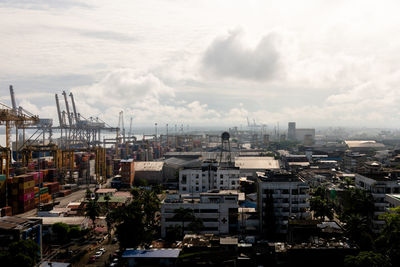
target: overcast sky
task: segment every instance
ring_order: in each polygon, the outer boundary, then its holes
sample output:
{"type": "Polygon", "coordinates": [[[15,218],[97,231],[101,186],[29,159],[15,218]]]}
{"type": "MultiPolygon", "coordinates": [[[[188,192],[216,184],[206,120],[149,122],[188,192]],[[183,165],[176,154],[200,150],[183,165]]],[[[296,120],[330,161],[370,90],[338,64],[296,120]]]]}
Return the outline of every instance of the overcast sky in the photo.
{"type": "Polygon", "coordinates": [[[55,94],[65,90],[74,92],[78,110],[85,117],[98,116],[113,125],[117,125],[119,111],[124,110],[125,125],[129,125],[129,117],[133,117],[134,125],[143,126],[159,123],[220,126],[247,125],[246,118],[270,125],[286,125],[288,121],[296,121],[299,127],[337,126],[398,127],[400,123],[400,1],[297,1],[169,0],[123,1],[98,0],[90,1],[68,0],[0,0],[0,103],[11,104],[7,86],[13,83],[18,104],[35,114],[56,119],[55,94]]]}

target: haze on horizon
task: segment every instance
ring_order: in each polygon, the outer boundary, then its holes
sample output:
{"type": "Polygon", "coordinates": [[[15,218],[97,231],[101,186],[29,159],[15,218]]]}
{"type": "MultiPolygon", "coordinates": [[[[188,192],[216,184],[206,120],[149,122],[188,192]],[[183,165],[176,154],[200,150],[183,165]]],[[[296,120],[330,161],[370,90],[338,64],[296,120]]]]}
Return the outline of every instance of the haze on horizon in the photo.
{"type": "Polygon", "coordinates": [[[64,90],[74,92],[78,111],[86,117],[97,116],[112,125],[117,125],[119,111],[124,110],[125,126],[129,125],[129,117],[133,117],[133,125],[152,126],[155,122],[196,126],[238,126],[247,124],[247,119],[272,126],[279,122],[285,128],[288,121],[296,121],[299,127],[345,126],[398,128],[400,124],[400,70],[400,21],[398,1],[288,1],[150,0],[146,1],[66,0],[0,0],[0,86],[1,90],[0,103],[11,104],[7,86],[14,85],[18,104],[33,113],[45,118],[52,117],[58,125],[54,95],[64,90]]]}

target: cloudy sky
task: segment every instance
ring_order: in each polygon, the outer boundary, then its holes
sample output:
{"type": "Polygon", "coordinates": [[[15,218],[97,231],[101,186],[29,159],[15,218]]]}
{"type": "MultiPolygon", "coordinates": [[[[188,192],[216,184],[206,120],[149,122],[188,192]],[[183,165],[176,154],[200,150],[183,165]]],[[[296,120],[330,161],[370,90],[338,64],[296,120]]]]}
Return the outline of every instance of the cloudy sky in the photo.
{"type": "Polygon", "coordinates": [[[397,127],[400,123],[400,30],[400,1],[329,1],[205,0],[148,0],[144,1],[100,0],[87,1],[73,0],[0,0],[0,102],[10,104],[8,85],[13,83],[18,104],[39,116],[56,118],[55,93],[61,94],[62,90],[73,91],[76,100],[78,111],[86,117],[97,116],[114,125],[118,124],[118,113],[123,109],[127,125],[131,116],[135,125],[144,126],[159,123],[219,126],[247,125],[246,118],[270,125],[296,121],[300,127],[336,126],[397,127]]]}

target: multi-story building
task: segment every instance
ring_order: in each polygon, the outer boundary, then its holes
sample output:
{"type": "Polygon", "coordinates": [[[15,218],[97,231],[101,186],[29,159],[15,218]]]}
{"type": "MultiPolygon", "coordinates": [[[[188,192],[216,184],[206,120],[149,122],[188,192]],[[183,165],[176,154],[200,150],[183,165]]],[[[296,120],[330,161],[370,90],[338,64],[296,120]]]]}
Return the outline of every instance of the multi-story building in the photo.
{"type": "Polygon", "coordinates": [[[355,186],[358,188],[369,191],[371,193],[374,200],[374,212],[372,220],[372,230],[375,232],[379,232],[382,228],[384,226],[385,222],[378,217],[382,214],[385,213],[390,206],[386,198],[386,194],[400,194],[400,185],[397,176],[381,171],[380,173],[376,169],[367,171],[361,175],[362,174],[355,174],[355,186]]]}
{"type": "Polygon", "coordinates": [[[39,247],[41,254],[42,242],[42,219],[30,219],[13,216],[6,216],[0,218],[0,250],[7,250],[10,244],[17,241],[22,240],[26,240],[30,239],[37,243],[39,247]]]}
{"type": "Polygon", "coordinates": [[[265,173],[258,173],[258,178],[257,182],[258,186],[258,206],[260,217],[260,228],[264,233],[271,232],[271,231],[280,234],[287,233],[289,219],[307,219],[310,217],[309,208],[309,187],[303,179],[298,176],[283,170],[277,171],[269,171],[265,173]],[[270,227],[275,227],[275,229],[267,229],[270,227]],[[271,219],[275,220],[272,223],[271,219]]]}
{"type": "Polygon", "coordinates": [[[296,123],[294,122],[289,122],[288,125],[288,140],[291,141],[295,141],[296,139],[296,123]]]}
{"type": "Polygon", "coordinates": [[[216,161],[204,161],[201,168],[191,168],[180,170],[179,175],[179,193],[183,194],[188,193],[195,193],[206,192],[210,190],[235,190],[239,189],[240,183],[240,171],[238,167],[228,166],[219,165],[216,161]]]}
{"type": "MultiPolygon", "coordinates": [[[[239,198],[243,198],[243,193],[239,193],[234,190],[226,190],[224,191],[214,190],[206,193],[192,194],[182,194],[168,195],[161,205],[161,233],[162,237],[166,236],[169,229],[182,225],[182,221],[175,218],[175,211],[180,208],[189,209],[192,211],[194,216],[201,219],[204,226],[201,233],[222,234],[235,234],[238,229],[238,218],[239,198]]],[[[192,222],[188,221],[184,221],[184,233],[188,232],[187,226],[192,222]]]]}
{"type": "Polygon", "coordinates": [[[134,181],[135,173],[134,163],[133,159],[129,159],[125,160],[122,160],[120,161],[121,167],[120,173],[121,177],[120,179],[122,186],[127,187],[131,187],[134,181]]]}

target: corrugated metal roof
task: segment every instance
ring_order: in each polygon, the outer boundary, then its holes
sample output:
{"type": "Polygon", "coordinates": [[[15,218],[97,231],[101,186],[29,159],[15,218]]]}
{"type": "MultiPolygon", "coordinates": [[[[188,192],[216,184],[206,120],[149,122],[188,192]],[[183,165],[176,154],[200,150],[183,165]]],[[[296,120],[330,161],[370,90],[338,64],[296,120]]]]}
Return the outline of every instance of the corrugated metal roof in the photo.
{"type": "Polygon", "coordinates": [[[134,167],[136,172],[141,171],[162,171],[164,164],[164,162],[143,162],[137,162],[139,161],[135,162],[135,167],[134,167]]]}
{"type": "Polygon", "coordinates": [[[178,258],[179,255],[181,250],[179,249],[167,249],[141,250],[128,249],[123,253],[122,258],[178,258]]]}

